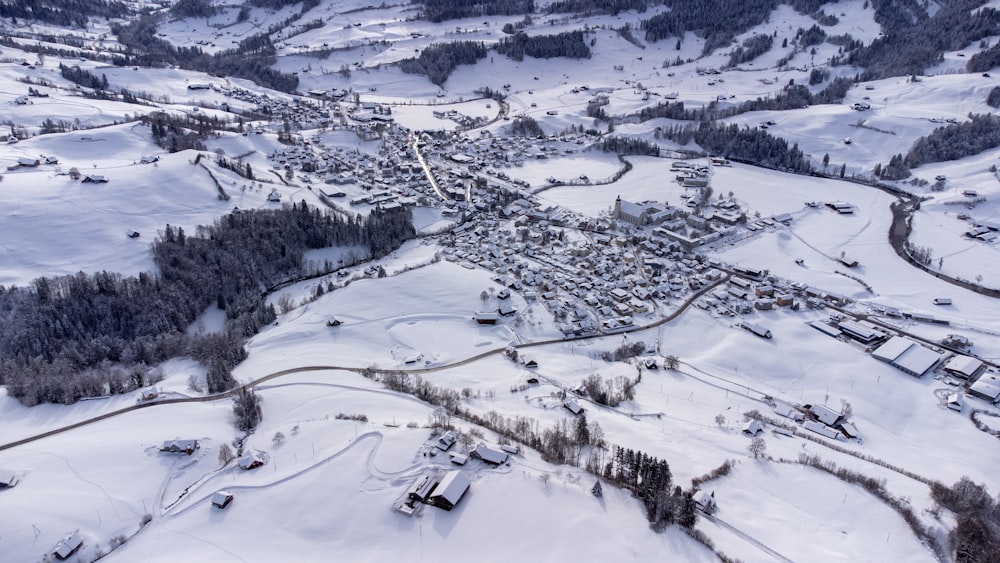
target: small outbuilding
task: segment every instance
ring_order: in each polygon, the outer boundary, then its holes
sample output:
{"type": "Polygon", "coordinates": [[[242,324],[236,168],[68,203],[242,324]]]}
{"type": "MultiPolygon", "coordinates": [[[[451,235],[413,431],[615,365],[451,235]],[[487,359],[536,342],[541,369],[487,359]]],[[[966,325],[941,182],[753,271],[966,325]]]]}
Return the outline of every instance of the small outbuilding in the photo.
{"type": "Polygon", "coordinates": [[[12,471],[3,469],[0,469],[0,489],[13,488],[18,483],[18,479],[16,474],[12,471]]]}
{"type": "Polygon", "coordinates": [[[231,493],[225,490],[216,492],[212,496],[212,506],[218,509],[225,509],[234,499],[234,495],[231,493]]]}
{"type": "Polygon", "coordinates": [[[110,180],[108,178],[102,175],[86,175],[82,180],[83,183],[106,183],[110,180]]]}

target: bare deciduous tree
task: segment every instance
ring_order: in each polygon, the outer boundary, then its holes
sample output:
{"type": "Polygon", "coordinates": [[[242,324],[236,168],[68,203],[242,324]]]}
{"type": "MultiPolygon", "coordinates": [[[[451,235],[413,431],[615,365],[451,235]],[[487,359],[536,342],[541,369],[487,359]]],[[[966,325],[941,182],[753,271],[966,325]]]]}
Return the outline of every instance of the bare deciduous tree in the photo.
{"type": "Polygon", "coordinates": [[[766,450],[766,443],[764,439],[756,436],[747,447],[748,453],[756,460],[757,460],[765,456],[766,450]]]}

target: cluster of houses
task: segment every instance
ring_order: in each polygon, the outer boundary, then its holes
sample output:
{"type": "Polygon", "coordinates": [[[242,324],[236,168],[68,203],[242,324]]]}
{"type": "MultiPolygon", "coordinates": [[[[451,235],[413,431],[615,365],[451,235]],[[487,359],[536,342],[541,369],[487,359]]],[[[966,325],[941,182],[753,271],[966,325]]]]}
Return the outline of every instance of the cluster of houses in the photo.
{"type": "Polygon", "coordinates": [[[296,143],[269,155],[269,161],[273,170],[280,173],[297,173],[300,181],[307,184],[317,184],[316,190],[319,195],[329,199],[346,198],[352,206],[364,204],[376,205],[383,209],[429,202],[428,196],[433,195],[433,189],[411,146],[407,145],[405,136],[401,136],[395,127],[392,134],[387,134],[383,140],[387,145],[396,145],[393,150],[385,150],[376,155],[346,149],[342,147],[327,147],[317,136],[310,140],[296,139],[296,143]]]}
{"type": "Polygon", "coordinates": [[[974,220],[972,225],[965,233],[966,237],[989,243],[998,239],[1000,228],[1000,223],[989,221],[984,221],[974,220]]]}
{"type": "MultiPolygon", "coordinates": [[[[492,192],[484,194],[483,210],[473,207],[464,222],[442,240],[442,257],[469,268],[481,267],[494,272],[494,280],[508,290],[518,291],[527,302],[541,302],[552,315],[561,331],[568,336],[627,330],[634,325],[634,317],[657,311],[659,302],[686,297],[692,291],[717,282],[724,275],[701,257],[685,250],[681,245],[639,233],[628,236],[612,231],[612,221],[578,219],[559,208],[541,207],[533,196],[524,194],[498,208],[492,192]]],[[[505,298],[508,293],[500,290],[497,310],[482,311],[474,316],[480,324],[495,324],[514,311],[505,298]]]]}
{"type": "MultiPolygon", "coordinates": [[[[750,315],[755,312],[787,308],[791,310],[800,310],[803,300],[811,307],[820,308],[825,305],[828,295],[795,283],[790,284],[779,278],[768,276],[766,271],[742,267],[735,267],[728,283],[715,289],[696,302],[695,306],[722,316],[750,315]]],[[[770,330],[753,322],[742,320],[738,326],[762,338],[772,338],[770,330]]]]}
{"type": "MultiPolygon", "coordinates": [[[[411,516],[418,512],[420,504],[427,504],[449,511],[456,507],[471,485],[470,477],[462,470],[449,470],[440,478],[431,473],[424,473],[408,487],[402,498],[395,503],[394,508],[397,512],[411,516]]],[[[511,453],[517,453],[517,448],[512,446],[501,446],[502,449],[495,449],[482,442],[466,454],[450,451],[451,463],[465,466],[470,458],[477,459],[488,465],[497,466],[507,463],[511,453]]],[[[433,450],[448,452],[457,441],[458,437],[456,431],[447,431],[436,437],[431,446],[433,450]]]]}
{"type": "Polygon", "coordinates": [[[57,157],[52,155],[48,156],[43,155],[37,158],[33,157],[19,157],[16,162],[7,166],[7,171],[12,171],[24,168],[36,168],[44,164],[47,165],[54,165],[60,163],[57,157]]]}

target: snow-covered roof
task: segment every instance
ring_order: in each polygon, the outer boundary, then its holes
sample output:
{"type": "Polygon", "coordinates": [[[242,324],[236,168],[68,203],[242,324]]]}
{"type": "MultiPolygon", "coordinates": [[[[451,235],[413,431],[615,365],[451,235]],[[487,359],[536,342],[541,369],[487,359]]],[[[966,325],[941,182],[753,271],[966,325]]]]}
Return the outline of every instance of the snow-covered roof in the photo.
{"type": "Polygon", "coordinates": [[[835,425],[842,415],[840,413],[823,405],[811,405],[810,410],[823,424],[830,425],[835,425]]]}
{"type": "Polygon", "coordinates": [[[974,384],[969,387],[969,392],[981,397],[989,400],[996,401],[1000,396],[1000,379],[995,374],[987,373],[980,377],[974,384]]]}
{"type": "Polygon", "coordinates": [[[751,419],[744,424],[742,430],[743,432],[751,435],[755,435],[760,432],[764,431],[764,426],[759,420],[755,419],[751,419]]]}
{"type": "Polygon", "coordinates": [[[82,545],[83,541],[78,530],[62,539],[56,547],[53,552],[59,559],[66,559],[82,545]]]}
{"type": "Polygon", "coordinates": [[[832,439],[838,439],[840,435],[840,432],[826,425],[816,421],[807,421],[802,425],[806,429],[832,439]]]}
{"type": "Polygon", "coordinates": [[[981,360],[969,356],[957,355],[951,358],[944,366],[944,370],[954,372],[968,378],[975,374],[983,364],[981,360]]]}
{"type": "Polygon", "coordinates": [[[504,452],[492,449],[487,446],[482,442],[480,442],[473,451],[472,453],[484,461],[498,465],[503,463],[508,459],[508,454],[504,452]]]}
{"type": "Polygon", "coordinates": [[[265,464],[267,460],[266,454],[257,450],[249,449],[239,458],[238,462],[241,468],[248,469],[265,464]]]}
{"type": "Polygon", "coordinates": [[[900,369],[919,376],[923,374],[933,366],[940,358],[941,354],[923,346],[905,337],[894,336],[881,346],[872,352],[872,356],[895,366],[900,369]]]}
{"type": "Polygon", "coordinates": [[[449,504],[453,506],[457,504],[461,498],[471,485],[469,477],[459,470],[454,470],[447,473],[434,490],[431,496],[433,498],[439,497],[447,500],[449,504]]]}

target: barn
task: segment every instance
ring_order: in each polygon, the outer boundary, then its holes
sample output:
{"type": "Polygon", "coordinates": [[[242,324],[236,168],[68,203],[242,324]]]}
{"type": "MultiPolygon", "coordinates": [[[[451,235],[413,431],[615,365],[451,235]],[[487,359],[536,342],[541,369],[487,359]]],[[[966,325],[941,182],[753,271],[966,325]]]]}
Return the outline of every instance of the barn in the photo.
{"type": "Polygon", "coordinates": [[[448,511],[453,509],[468,490],[471,484],[469,477],[459,470],[454,470],[447,473],[443,479],[439,482],[430,495],[427,500],[428,503],[448,511]]]}
{"type": "Polygon", "coordinates": [[[932,368],[941,358],[942,354],[924,346],[906,337],[894,336],[872,352],[872,356],[916,377],[920,377],[932,368]]]}

